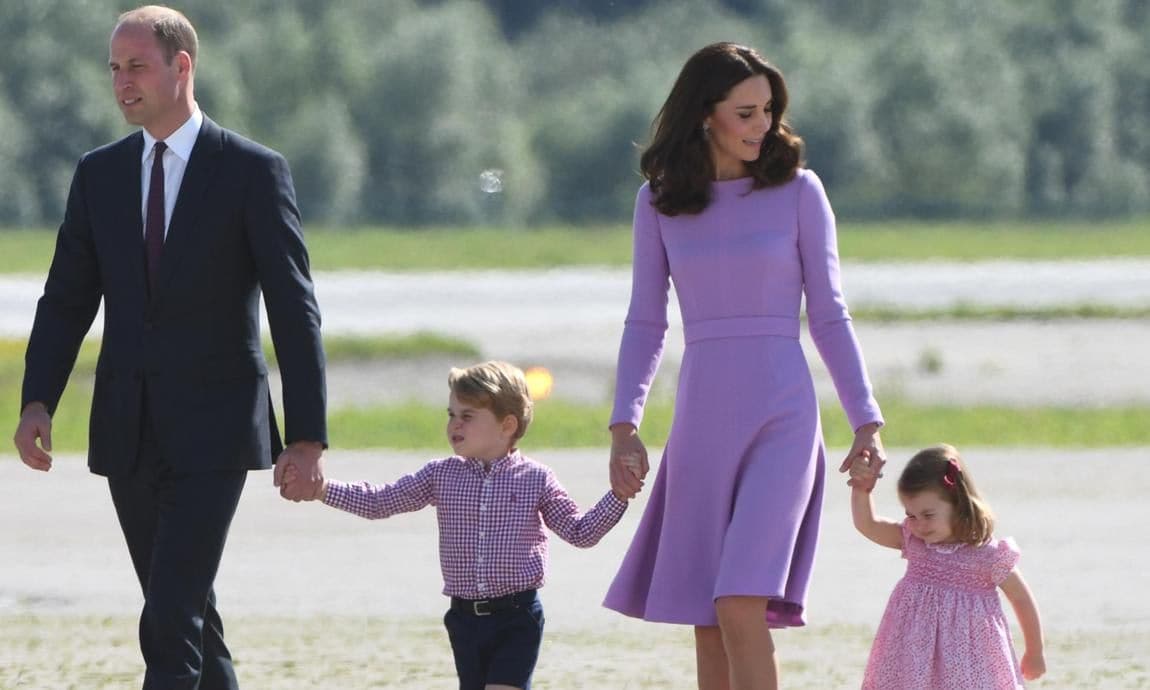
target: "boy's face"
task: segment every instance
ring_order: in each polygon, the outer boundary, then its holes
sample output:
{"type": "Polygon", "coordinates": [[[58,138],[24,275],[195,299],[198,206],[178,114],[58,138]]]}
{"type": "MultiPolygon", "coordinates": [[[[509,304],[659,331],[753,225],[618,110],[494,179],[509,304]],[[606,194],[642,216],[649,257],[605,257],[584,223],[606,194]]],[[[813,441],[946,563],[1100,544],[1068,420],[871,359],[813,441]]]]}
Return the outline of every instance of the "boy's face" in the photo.
{"type": "Polygon", "coordinates": [[[514,417],[509,415],[502,420],[497,419],[492,410],[458,399],[453,392],[449,397],[448,418],[446,433],[453,450],[459,456],[488,462],[496,460],[506,455],[512,446],[512,437],[517,427],[517,423],[514,417]]]}

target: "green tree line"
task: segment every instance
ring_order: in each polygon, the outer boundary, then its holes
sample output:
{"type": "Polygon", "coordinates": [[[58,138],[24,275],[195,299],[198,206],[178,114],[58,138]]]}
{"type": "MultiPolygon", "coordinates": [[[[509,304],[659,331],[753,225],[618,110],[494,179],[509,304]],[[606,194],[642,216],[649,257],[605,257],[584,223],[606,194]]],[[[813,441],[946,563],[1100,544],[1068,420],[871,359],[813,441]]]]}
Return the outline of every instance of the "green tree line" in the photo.
{"type": "MultiPolygon", "coordinates": [[[[177,4],[200,29],[197,99],[209,117],[284,152],[292,165],[302,210],[308,223],[332,226],[389,225],[598,223],[627,220],[638,183],[637,148],[684,60],[698,47],[718,39],[756,46],[789,80],[792,122],[807,142],[807,162],[825,180],[840,217],[926,218],[1113,217],[1150,212],[1150,4],[1140,0],[810,0],[649,0],[621,3],[594,0],[542,3],[501,0],[340,0],[188,0],[177,4]]],[[[0,226],[55,225],[76,160],[83,152],[130,132],[114,106],[106,64],[108,34],[124,0],[0,0],[0,226]]]]}

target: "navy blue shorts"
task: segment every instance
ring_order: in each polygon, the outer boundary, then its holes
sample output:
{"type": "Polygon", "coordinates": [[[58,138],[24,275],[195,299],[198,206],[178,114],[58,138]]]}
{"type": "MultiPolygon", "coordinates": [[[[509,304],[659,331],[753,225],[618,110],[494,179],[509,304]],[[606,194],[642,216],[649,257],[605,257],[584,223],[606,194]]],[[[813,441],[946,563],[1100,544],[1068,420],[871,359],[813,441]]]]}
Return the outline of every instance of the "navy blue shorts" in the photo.
{"type": "Polygon", "coordinates": [[[538,659],[545,620],[542,605],[534,589],[485,603],[453,598],[451,607],[444,616],[444,623],[450,639],[461,690],[482,690],[488,684],[501,684],[529,690],[531,678],[538,659]]]}

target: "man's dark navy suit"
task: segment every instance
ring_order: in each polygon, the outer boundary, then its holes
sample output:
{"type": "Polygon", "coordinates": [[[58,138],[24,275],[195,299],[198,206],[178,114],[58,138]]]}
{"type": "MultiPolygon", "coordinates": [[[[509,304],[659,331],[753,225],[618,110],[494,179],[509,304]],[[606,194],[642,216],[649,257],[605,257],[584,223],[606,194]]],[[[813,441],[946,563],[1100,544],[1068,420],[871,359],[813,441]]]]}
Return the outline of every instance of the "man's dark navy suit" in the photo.
{"type": "Polygon", "coordinates": [[[22,404],[40,400],[54,414],[82,342],[103,300],[104,324],[91,410],[88,459],[91,472],[108,477],[114,502],[145,597],[140,636],[148,671],[144,687],[217,689],[237,687],[211,587],[247,470],[271,467],[286,441],[326,441],[324,360],[318,312],[288,164],[279,154],[204,119],[188,162],[169,223],[154,295],[148,288],[143,240],[142,166],[144,139],[140,132],[86,154],[77,165],[54,255],[28,345],[22,404]],[[283,385],[284,438],[276,425],[260,337],[259,300],[262,291],[283,385]]]}

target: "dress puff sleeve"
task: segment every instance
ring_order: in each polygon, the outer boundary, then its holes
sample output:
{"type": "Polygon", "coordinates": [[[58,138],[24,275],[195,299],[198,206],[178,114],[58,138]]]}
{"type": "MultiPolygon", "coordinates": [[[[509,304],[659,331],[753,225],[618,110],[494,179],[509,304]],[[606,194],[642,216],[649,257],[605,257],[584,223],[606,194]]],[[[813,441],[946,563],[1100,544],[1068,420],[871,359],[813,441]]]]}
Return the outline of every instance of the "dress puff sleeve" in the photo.
{"type": "Polygon", "coordinates": [[[1016,566],[1020,559],[1020,550],[1013,538],[1004,538],[993,545],[994,550],[991,565],[991,580],[996,586],[1002,583],[1016,566]]]}
{"type": "Polygon", "coordinates": [[[901,555],[904,559],[908,557],[908,552],[911,540],[913,535],[905,518],[900,525],[902,538],[901,555]]]}

